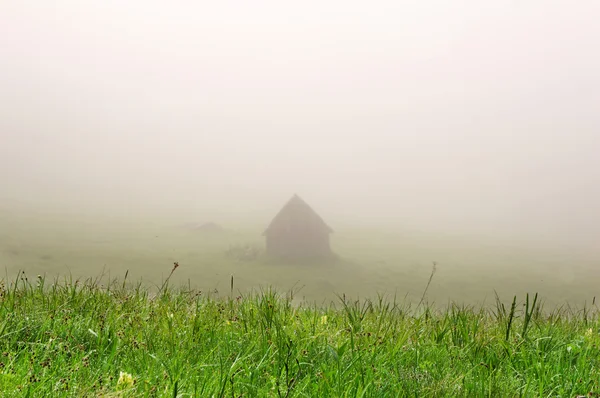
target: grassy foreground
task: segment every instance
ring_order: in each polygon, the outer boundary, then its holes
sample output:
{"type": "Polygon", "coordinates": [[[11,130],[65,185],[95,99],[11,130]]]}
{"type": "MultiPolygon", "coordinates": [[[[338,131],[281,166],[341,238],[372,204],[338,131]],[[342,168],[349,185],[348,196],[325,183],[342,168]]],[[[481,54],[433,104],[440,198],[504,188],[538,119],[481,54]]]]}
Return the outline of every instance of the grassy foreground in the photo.
{"type": "Polygon", "coordinates": [[[123,281],[102,287],[98,281],[47,281],[42,277],[29,279],[21,273],[17,280],[0,282],[0,390],[3,396],[75,396],[264,397],[374,397],[397,396],[428,397],[454,396],[477,397],[550,396],[573,397],[600,390],[600,324],[595,312],[562,310],[545,313],[535,298],[487,309],[453,306],[438,312],[424,305],[414,308],[405,307],[391,300],[357,302],[341,297],[338,305],[325,308],[306,305],[292,305],[291,294],[283,295],[267,290],[243,297],[236,295],[232,279],[231,294],[226,297],[214,297],[202,292],[164,286],[155,294],[123,281]]]}

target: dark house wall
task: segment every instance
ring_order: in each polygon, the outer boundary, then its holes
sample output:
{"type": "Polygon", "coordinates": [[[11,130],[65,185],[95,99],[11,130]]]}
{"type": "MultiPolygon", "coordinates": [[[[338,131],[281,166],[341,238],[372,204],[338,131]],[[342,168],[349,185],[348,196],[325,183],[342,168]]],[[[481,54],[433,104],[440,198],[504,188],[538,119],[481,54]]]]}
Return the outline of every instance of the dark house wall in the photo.
{"type": "Polygon", "coordinates": [[[297,258],[326,256],[331,254],[330,241],[329,233],[304,231],[292,231],[280,232],[274,231],[267,234],[266,239],[266,250],[269,255],[281,257],[290,257],[297,258]]]}

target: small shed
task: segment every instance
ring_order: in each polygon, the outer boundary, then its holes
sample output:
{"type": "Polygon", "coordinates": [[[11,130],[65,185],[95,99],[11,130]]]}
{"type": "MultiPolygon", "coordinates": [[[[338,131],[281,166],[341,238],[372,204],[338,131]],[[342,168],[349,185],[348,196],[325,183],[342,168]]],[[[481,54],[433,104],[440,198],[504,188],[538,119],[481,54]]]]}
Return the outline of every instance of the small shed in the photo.
{"type": "Polygon", "coordinates": [[[294,195],[276,215],[262,235],[266,237],[266,251],[268,255],[276,257],[283,257],[295,259],[304,258],[326,257],[332,254],[330,246],[330,235],[333,231],[313,209],[302,199],[298,195],[294,195]]]}

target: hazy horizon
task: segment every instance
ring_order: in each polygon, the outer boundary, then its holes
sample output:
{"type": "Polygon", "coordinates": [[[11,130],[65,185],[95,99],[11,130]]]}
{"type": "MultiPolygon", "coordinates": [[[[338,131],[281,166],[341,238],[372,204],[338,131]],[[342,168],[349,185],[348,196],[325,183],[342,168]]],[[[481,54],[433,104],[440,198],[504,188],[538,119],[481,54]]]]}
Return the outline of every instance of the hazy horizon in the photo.
{"type": "Polygon", "coordinates": [[[534,237],[596,246],[600,235],[600,169],[596,158],[600,148],[600,54],[599,1],[418,1],[365,3],[356,1],[304,2],[292,5],[274,1],[222,2],[107,1],[99,3],[62,0],[47,2],[31,1],[5,3],[0,14],[0,183],[0,207],[55,207],[93,213],[189,214],[193,221],[213,213],[217,219],[267,221],[296,192],[332,224],[408,225],[425,230],[517,237],[534,237]]]}

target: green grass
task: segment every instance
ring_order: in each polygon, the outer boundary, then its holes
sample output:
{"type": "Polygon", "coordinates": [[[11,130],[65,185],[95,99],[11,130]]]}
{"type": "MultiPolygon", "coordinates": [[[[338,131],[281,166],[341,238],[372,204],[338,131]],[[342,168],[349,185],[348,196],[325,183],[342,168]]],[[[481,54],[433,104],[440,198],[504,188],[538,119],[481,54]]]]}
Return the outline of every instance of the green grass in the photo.
{"type": "Polygon", "coordinates": [[[15,279],[2,281],[0,304],[0,390],[4,396],[43,396],[278,397],[378,397],[395,396],[426,397],[458,396],[471,397],[570,397],[600,390],[600,322],[595,307],[577,311],[568,309],[545,311],[536,295],[505,303],[499,300],[488,308],[452,305],[440,310],[425,303],[417,307],[391,297],[357,301],[341,296],[335,306],[294,305],[293,292],[281,294],[269,289],[240,295],[231,278],[227,291],[215,296],[184,287],[172,288],[166,283],[152,294],[139,283],[132,285],[126,280],[52,280],[20,274],[15,279]]]}
{"type": "Polygon", "coordinates": [[[0,298],[0,390],[3,396],[275,396],[375,396],[494,396],[570,397],[599,390],[600,322],[595,304],[600,256],[596,248],[465,238],[402,230],[371,230],[337,227],[332,242],[338,260],[311,264],[280,264],[261,258],[242,262],[226,255],[230,245],[263,246],[260,226],[237,229],[231,227],[223,234],[201,234],[179,227],[190,219],[108,218],[20,211],[0,211],[0,266],[5,269],[0,298]],[[136,382],[129,388],[118,381],[122,371],[136,382]],[[432,262],[438,263],[434,279],[430,280],[432,262]],[[174,261],[181,265],[174,274],[168,274],[174,261]],[[545,306],[535,296],[527,297],[527,292],[539,292],[545,306]]]}

